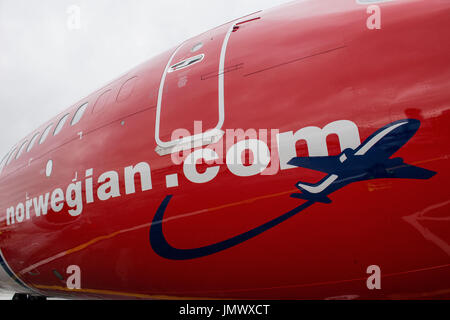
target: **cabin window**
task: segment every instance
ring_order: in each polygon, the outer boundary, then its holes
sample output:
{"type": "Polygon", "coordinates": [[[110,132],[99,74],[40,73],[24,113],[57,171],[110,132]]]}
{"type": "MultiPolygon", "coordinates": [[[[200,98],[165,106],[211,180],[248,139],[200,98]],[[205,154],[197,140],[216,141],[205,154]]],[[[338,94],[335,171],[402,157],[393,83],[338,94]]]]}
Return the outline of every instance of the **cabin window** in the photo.
{"type": "Polygon", "coordinates": [[[86,103],[79,107],[79,108],[75,114],[72,120],[71,124],[72,126],[76,124],[80,121],[84,114],[88,105],[88,103],[86,103]]]}
{"type": "Polygon", "coordinates": [[[5,166],[9,153],[7,155],[6,154],[2,160],[1,159],[0,166],[0,175],[1,173],[3,170],[3,169],[5,166]]]}
{"type": "Polygon", "coordinates": [[[138,78],[139,77],[133,77],[125,82],[122,86],[120,90],[116,99],[117,102],[122,102],[129,98],[132,94],[136,85],[138,78]]]}
{"type": "Polygon", "coordinates": [[[66,122],[68,117],[69,117],[69,114],[66,114],[59,122],[56,127],[53,135],[55,136],[60,133],[66,122]]]}
{"type": "Polygon", "coordinates": [[[54,124],[50,124],[45,130],[41,137],[39,144],[42,144],[47,138],[53,125],[54,124]]]}
{"type": "Polygon", "coordinates": [[[17,149],[18,148],[14,148],[10,154],[7,162],[6,165],[9,165],[12,161],[14,158],[13,156],[17,149]]]}
{"type": "Polygon", "coordinates": [[[106,106],[108,101],[109,101],[110,95],[112,92],[112,90],[108,90],[100,95],[95,104],[93,110],[94,108],[93,112],[96,113],[100,111],[106,106]]]}
{"type": "Polygon", "coordinates": [[[26,147],[26,145],[28,141],[25,141],[21,146],[19,149],[19,150],[16,155],[15,159],[19,159],[19,158],[22,154],[24,151],[26,147]]]}
{"type": "Polygon", "coordinates": [[[27,151],[28,152],[30,152],[39,136],[39,132],[35,134],[31,140],[28,146],[27,151]]]}

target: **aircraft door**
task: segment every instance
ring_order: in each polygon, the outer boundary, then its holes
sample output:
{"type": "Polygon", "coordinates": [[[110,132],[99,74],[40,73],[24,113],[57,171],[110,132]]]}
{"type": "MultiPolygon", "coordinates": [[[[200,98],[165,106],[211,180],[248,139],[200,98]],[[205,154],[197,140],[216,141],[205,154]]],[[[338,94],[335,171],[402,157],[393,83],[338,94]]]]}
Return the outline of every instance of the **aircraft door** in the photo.
{"type": "Polygon", "coordinates": [[[224,76],[225,62],[228,42],[233,29],[233,25],[228,24],[183,43],[175,50],[168,62],[161,80],[158,96],[155,138],[158,145],[156,151],[161,155],[169,154],[184,149],[200,145],[207,145],[218,141],[223,135],[222,127],[225,119],[224,76]],[[183,135],[183,139],[174,132],[180,129],[189,132],[189,136],[183,135]]]}

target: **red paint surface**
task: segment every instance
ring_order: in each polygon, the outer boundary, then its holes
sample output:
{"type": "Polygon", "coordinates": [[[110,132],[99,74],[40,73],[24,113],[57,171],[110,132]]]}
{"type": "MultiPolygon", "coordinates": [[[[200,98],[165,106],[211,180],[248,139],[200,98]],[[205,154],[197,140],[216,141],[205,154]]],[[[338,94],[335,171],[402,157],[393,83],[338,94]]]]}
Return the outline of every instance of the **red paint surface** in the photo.
{"type": "MultiPolygon", "coordinates": [[[[192,261],[170,261],[155,255],[149,243],[150,222],[165,195],[174,194],[164,225],[165,238],[176,248],[194,248],[217,242],[260,225],[298,206],[302,201],[288,197],[299,180],[317,182],[324,173],[298,168],[267,176],[236,177],[223,164],[216,179],[206,184],[194,184],[184,177],[182,165],[174,165],[169,155],[161,156],[156,153],[155,130],[157,95],[162,74],[173,51],[169,51],[132,70],[125,76],[93,94],[38,129],[41,133],[50,122],[56,123],[66,113],[73,114],[82,103],[89,102],[89,106],[81,122],[72,128],[68,122],[58,137],[50,135],[44,144],[38,145],[5,168],[0,177],[0,248],[13,271],[28,285],[50,295],[115,298],[156,296],[206,298],[315,299],[352,295],[364,298],[448,298],[450,294],[449,156],[450,106],[450,43],[448,39],[450,3],[445,1],[396,1],[382,4],[382,30],[368,30],[366,7],[348,0],[297,2],[250,16],[229,39],[225,68],[240,65],[225,74],[225,121],[223,129],[278,129],[283,132],[314,126],[322,127],[336,120],[350,120],[358,125],[362,142],[382,126],[397,120],[411,118],[420,120],[422,125],[417,134],[395,155],[438,174],[430,180],[378,180],[353,184],[331,195],[332,205],[317,204],[290,220],[238,246],[214,255],[192,261]],[[77,173],[83,180],[85,169],[94,168],[94,181],[104,172],[113,170],[119,172],[121,197],[84,205],[83,214],[73,218],[65,210],[10,226],[6,225],[5,209],[24,201],[26,193],[32,198],[61,187],[64,191],[77,173]],[[145,162],[151,164],[153,189],[149,191],[125,195],[123,167],[145,162]],[[70,292],[52,270],[64,275],[68,265],[79,265],[82,271],[82,291],[70,292]],[[368,291],[366,267],[379,264],[382,271],[382,290],[368,291]],[[138,76],[130,98],[115,100],[124,82],[138,76]],[[113,90],[101,112],[93,112],[95,102],[106,90],[113,90]],[[179,187],[167,189],[165,177],[178,172],[179,187]],[[48,159],[53,159],[53,174],[49,179],[44,175],[48,159]],[[36,264],[33,273],[23,271],[36,264]]],[[[172,129],[193,127],[193,120],[203,120],[211,128],[217,123],[217,82],[215,78],[201,80],[202,76],[217,71],[222,40],[231,23],[189,42],[207,41],[198,53],[209,52],[205,62],[172,74],[170,88],[164,94],[162,138],[165,142],[172,129]],[[186,87],[178,88],[177,83],[180,76],[188,77],[186,87]]],[[[330,154],[341,153],[337,139],[329,137],[330,154]]],[[[173,63],[191,56],[191,52],[179,52],[173,63]]]]}

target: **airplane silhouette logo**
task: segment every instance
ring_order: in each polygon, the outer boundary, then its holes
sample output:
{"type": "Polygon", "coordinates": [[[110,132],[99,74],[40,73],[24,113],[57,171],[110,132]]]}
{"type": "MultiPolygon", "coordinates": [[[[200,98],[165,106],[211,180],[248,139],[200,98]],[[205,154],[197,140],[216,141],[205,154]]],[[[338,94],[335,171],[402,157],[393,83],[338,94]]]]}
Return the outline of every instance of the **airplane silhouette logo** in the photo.
{"type": "Polygon", "coordinates": [[[308,201],[294,209],[264,224],[249,231],[223,241],[203,247],[190,249],[178,249],[171,246],[164,237],[162,226],[165,213],[172,196],[166,196],[156,213],[150,228],[150,243],[154,251],[161,257],[172,260],[187,260],[205,257],[231,248],[255,237],[287,220],[317,203],[329,204],[333,201],[328,196],[350,184],[357,182],[378,179],[394,178],[399,179],[419,179],[426,180],[431,178],[437,173],[432,171],[404,163],[403,158],[390,158],[409,141],[416,133],[420,127],[420,121],[413,119],[406,119],[394,122],[380,129],[373,134],[356,149],[346,149],[339,156],[317,157],[304,157],[294,158],[288,163],[294,166],[307,168],[328,173],[326,177],[316,184],[309,184],[302,182],[295,184],[302,193],[293,193],[291,197],[308,201]]]}
{"type": "Polygon", "coordinates": [[[328,176],[315,185],[299,182],[296,187],[303,192],[300,194],[293,194],[291,197],[325,203],[330,203],[332,202],[328,195],[352,183],[367,180],[387,178],[410,179],[429,179],[437,173],[435,172],[404,163],[403,159],[399,158],[389,159],[395,153],[411,139],[420,127],[420,121],[411,119],[407,119],[392,123],[377,131],[355,150],[351,149],[346,149],[340,156],[322,157],[294,158],[288,164],[300,167],[307,168],[328,173],[328,176]]]}

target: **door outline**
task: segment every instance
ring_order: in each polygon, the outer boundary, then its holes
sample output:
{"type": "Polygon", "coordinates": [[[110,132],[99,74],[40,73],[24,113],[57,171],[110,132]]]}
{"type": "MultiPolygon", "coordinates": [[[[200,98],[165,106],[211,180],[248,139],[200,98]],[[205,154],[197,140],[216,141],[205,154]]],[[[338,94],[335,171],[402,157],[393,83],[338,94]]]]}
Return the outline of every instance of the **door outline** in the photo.
{"type": "Polygon", "coordinates": [[[222,45],[219,64],[218,81],[218,97],[219,119],[215,128],[211,130],[195,135],[171,141],[165,142],[160,139],[160,125],[161,117],[162,99],[166,77],[172,65],[172,60],[182,47],[192,40],[188,40],[182,43],[174,52],[168,62],[165,69],[161,80],[158,94],[157,109],[155,127],[155,139],[157,143],[156,152],[161,156],[192,148],[194,146],[203,146],[218,142],[224,134],[224,130],[221,130],[225,120],[224,84],[225,65],[226,53],[228,44],[231,34],[236,26],[239,22],[232,24],[226,34],[222,45]]]}

